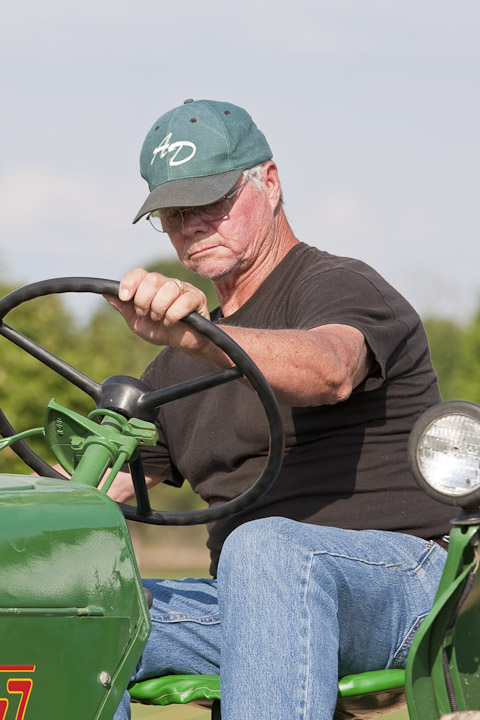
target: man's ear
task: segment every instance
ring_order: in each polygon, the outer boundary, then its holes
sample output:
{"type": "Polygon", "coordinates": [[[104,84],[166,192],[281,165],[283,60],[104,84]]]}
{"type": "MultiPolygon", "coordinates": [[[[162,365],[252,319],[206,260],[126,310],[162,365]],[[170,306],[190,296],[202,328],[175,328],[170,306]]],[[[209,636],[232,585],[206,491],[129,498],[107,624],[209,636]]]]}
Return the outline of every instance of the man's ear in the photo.
{"type": "Polygon", "coordinates": [[[277,165],[272,161],[268,161],[263,168],[263,177],[262,179],[267,192],[267,196],[275,211],[280,203],[282,194],[277,165]]]}

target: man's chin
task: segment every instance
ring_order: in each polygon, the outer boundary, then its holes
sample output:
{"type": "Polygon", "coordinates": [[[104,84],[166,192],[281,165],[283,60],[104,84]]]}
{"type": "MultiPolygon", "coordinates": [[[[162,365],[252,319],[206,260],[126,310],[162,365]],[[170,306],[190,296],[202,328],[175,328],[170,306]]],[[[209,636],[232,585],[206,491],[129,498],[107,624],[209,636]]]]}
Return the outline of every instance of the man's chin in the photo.
{"type": "Polygon", "coordinates": [[[236,269],[239,264],[238,262],[234,262],[222,261],[205,258],[200,259],[196,262],[191,260],[188,264],[188,268],[200,276],[213,281],[220,280],[228,276],[236,269]]]}

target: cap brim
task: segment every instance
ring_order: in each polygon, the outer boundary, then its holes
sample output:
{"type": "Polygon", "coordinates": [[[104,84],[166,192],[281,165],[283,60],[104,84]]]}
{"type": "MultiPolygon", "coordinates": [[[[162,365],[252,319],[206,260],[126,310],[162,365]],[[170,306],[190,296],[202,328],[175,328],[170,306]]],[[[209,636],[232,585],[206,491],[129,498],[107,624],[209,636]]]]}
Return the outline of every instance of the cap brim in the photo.
{"type": "Polygon", "coordinates": [[[202,177],[187,178],[169,181],[158,186],[153,189],[133,221],[134,224],[143,216],[157,209],[169,207],[186,207],[202,205],[216,201],[231,190],[242,174],[243,170],[233,170],[224,173],[202,177]]]}

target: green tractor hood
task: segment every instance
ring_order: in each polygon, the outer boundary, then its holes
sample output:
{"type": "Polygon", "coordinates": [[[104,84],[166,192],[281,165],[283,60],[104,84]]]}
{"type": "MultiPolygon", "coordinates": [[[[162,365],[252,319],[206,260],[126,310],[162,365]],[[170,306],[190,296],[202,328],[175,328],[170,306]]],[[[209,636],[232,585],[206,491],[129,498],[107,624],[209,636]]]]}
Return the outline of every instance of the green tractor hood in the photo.
{"type": "Polygon", "coordinates": [[[108,719],[112,717],[141,654],[150,630],[150,619],[131,544],[123,515],[112,500],[89,486],[43,478],[4,474],[0,479],[0,627],[0,717],[5,720],[28,718],[58,720],[108,719]]]}

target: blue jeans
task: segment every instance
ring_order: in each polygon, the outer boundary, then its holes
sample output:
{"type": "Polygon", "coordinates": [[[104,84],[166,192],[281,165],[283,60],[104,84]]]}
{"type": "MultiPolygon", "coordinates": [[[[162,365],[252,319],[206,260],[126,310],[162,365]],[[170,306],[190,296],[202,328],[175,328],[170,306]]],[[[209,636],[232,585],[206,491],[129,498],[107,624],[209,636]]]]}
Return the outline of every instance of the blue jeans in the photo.
{"type": "MultiPolygon", "coordinates": [[[[181,673],[218,674],[221,666],[222,719],[231,720],[332,720],[336,702],[338,676],[371,670],[403,666],[415,632],[432,604],[447,554],[433,542],[403,534],[378,531],[352,531],[306,524],[275,517],[246,523],[235,530],[224,543],[218,570],[218,580],[187,579],[176,581],[147,580],[143,583],[153,592],[152,632],[133,679],[138,680],[158,675],[181,673]]],[[[130,718],[127,694],[114,715],[114,720],[130,718]]]]}

